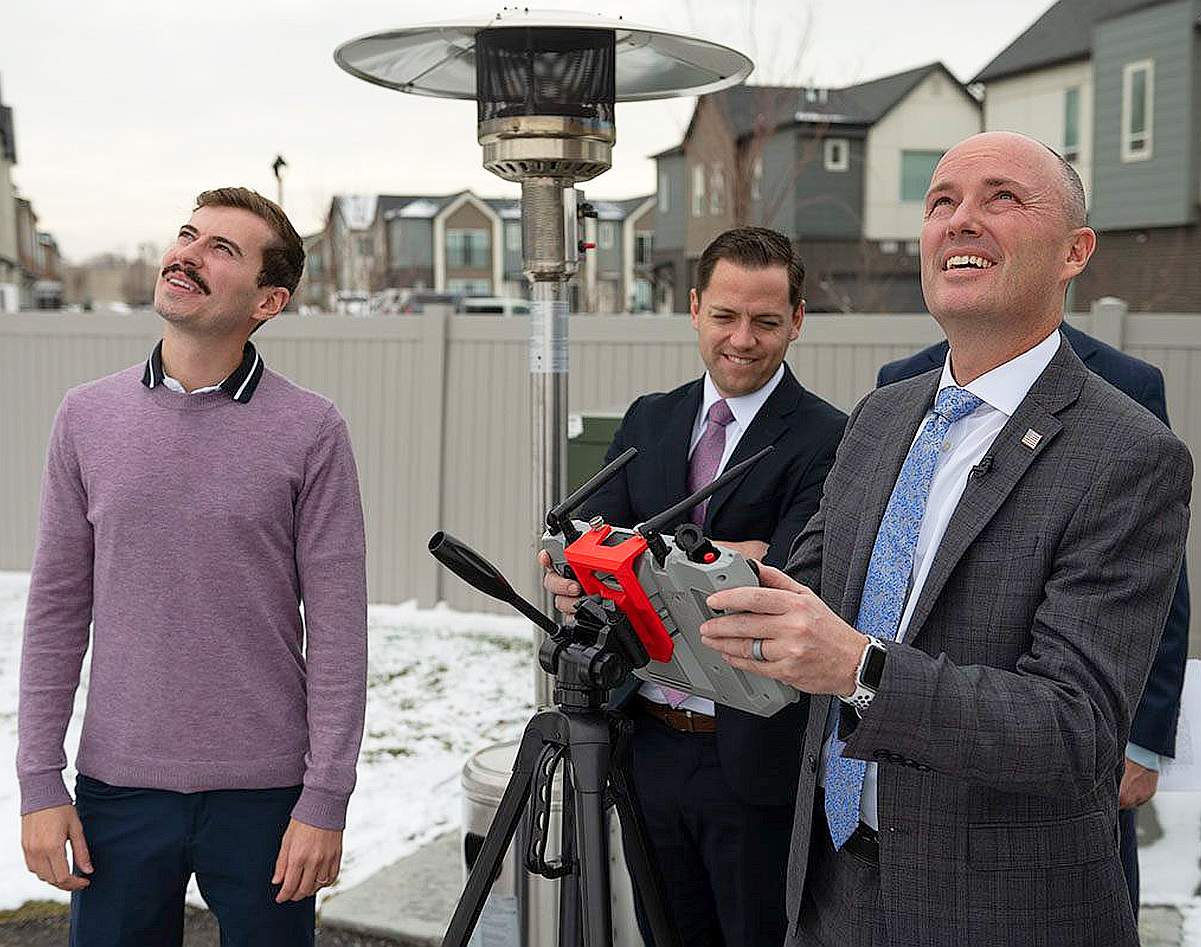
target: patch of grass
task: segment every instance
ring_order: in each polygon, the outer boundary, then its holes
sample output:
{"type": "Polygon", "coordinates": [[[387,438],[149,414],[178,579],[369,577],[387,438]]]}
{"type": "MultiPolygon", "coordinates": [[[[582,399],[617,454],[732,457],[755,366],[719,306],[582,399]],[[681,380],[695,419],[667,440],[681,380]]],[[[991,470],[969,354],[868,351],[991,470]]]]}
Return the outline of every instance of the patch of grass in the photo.
{"type": "Polygon", "coordinates": [[[8,910],[0,910],[0,923],[4,923],[16,921],[30,921],[64,917],[69,914],[69,904],[46,900],[29,900],[16,909],[8,910]]]}
{"type": "Polygon", "coordinates": [[[532,641],[528,638],[517,638],[496,634],[483,633],[478,635],[478,640],[482,643],[502,651],[532,653],[532,641]]]}
{"type": "Polygon", "coordinates": [[[374,762],[386,756],[394,758],[410,757],[414,755],[414,751],[407,747],[389,747],[385,748],[371,749],[363,751],[362,757],[369,762],[374,762]]]}
{"type": "Polygon", "coordinates": [[[412,673],[412,666],[407,666],[393,671],[377,672],[369,676],[368,687],[374,687],[388,684],[405,677],[412,673]]]}

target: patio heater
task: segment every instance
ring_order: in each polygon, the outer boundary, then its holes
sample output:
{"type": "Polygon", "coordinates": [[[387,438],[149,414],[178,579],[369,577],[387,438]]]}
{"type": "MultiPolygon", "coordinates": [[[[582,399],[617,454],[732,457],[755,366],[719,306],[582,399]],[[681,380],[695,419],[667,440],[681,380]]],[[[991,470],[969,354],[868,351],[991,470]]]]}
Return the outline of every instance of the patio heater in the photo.
{"type": "MultiPolygon", "coordinates": [[[[349,40],[335,50],[335,62],[347,72],[366,81],[406,93],[477,101],[477,138],[483,149],[483,166],[503,179],[522,184],[523,269],[531,284],[531,328],[529,358],[532,393],[534,535],[540,534],[544,516],[565,494],[568,355],[567,284],[577,270],[580,255],[578,183],[592,179],[609,168],[615,137],[615,102],[705,94],[742,82],[753,68],[749,58],[715,43],[593,15],[514,7],[493,15],[386,31],[349,40]]],[[[537,701],[547,703],[547,676],[539,674],[537,701]]],[[[538,583],[529,597],[552,608],[538,583]]]]}

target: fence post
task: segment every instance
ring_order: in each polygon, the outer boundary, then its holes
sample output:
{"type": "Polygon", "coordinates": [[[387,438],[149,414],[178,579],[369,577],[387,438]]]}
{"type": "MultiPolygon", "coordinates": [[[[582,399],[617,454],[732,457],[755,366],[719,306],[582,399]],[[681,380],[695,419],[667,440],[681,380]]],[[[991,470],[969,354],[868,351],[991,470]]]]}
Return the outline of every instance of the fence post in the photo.
{"type": "MultiPolygon", "coordinates": [[[[445,452],[445,398],[448,318],[450,306],[428,306],[419,317],[422,321],[420,383],[423,402],[421,409],[426,421],[420,425],[420,443],[413,446],[418,450],[420,477],[417,489],[421,498],[417,540],[424,546],[429,537],[441,527],[444,489],[443,476],[443,459],[445,452]]],[[[422,548],[418,552],[415,587],[419,606],[430,607],[441,599],[441,570],[436,560],[422,548]]]]}
{"type": "Polygon", "coordinates": [[[1091,334],[1095,337],[1119,350],[1123,350],[1124,332],[1124,325],[1128,310],[1127,302],[1114,297],[1103,297],[1093,302],[1091,308],[1091,334]]]}

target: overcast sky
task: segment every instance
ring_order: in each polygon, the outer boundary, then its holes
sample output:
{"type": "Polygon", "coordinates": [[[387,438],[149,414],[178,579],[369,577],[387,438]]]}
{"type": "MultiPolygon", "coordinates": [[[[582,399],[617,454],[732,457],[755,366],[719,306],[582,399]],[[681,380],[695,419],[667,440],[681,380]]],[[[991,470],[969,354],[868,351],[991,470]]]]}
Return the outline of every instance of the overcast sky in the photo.
{"type": "MultiPolygon", "coordinates": [[[[55,234],[65,255],[76,261],[106,250],[133,254],[143,240],[162,245],[189,214],[195,194],[208,187],[244,183],[274,197],[273,158],[281,153],[290,165],[285,182],[285,206],[302,234],[320,229],[332,195],[350,193],[447,193],[468,187],[485,196],[516,194],[518,189],[481,169],[473,104],[403,95],[356,80],[333,64],[334,47],[363,33],[497,10],[504,5],[450,0],[437,3],[388,0],[250,0],[178,5],[147,0],[4,0],[0,16],[0,101],[14,109],[18,162],[13,175],[22,195],[33,200],[41,228],[55,234]]],[[[800,82],[840,87],[940,59],[965,82],[1037,18],[1053,0],[715,0],[542,0],[540,7],[599,12],[667,30],[694,33],[738,48],[757,61],[750,82],[800,82]]],[[[694,100],[618,105],[613,169],[585,186],[591,196],[621,198],[654,191],[654,164],[646,156],[680,143],[694,100]]]]}

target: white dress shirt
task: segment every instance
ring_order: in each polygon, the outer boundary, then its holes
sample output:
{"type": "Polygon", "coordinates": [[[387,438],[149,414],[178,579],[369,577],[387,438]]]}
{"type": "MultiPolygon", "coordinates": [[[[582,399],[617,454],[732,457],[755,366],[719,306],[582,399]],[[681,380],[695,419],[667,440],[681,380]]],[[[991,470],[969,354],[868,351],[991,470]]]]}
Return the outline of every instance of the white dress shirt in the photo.
{"type": "Polygon", "coordinates": [[[218,390],[224,381],[218,384],[195,389],[189,393],[179,381],[168,375],[164,374],[162,381],[163,385],[173,392],[193,395],[206,393],[218,390]]]}
{"type": "MultiPolygon", "coordinates": [[[[741,437],[780,382],[784,374],[784,367],[782,363],[771,378],[759,389],[749,394],[725,399],[734,419],[725,427],[725,445],[715,476],[719,476],[723,472],[741,437]]],[[[689,459],[705,430],[709,410],[714,403],[724,398],[706,372],[702,401],[694,422],[689,449],[689,459]]],[[[712,716],[715,712],[714,702],[708,699],[691,696],[680,704],[678,708],[712,716]]],[[[659,685],[645,681],[638,690],[641,695],[657,703],[668,703],[659,685]]],[[[742,541],[745,537],[716,537],[730,541],[742,541]]]]}
{"type": "MultiPolygon", "coordinates": [[[[969,473],[983,458],[1000,432],[1054,356],[1063,340],[1057,327],[1049,336],[1029,350],[986,373],[963,387],[984,401],[977,409],[951,426],[945,439],[932,481],[916,547],[909,592],[895,639],[903,642],[914,610],[949,522],[966,487],[969,473]]],[[[861,799],[860,818],[873,828],[878,828],[877,797],[877,763],[867,763],[861,799]]],[[[951,370],[951,358],[948,352],[938,390],[957,385],[951,370]]],[[[831,740],[828,734],[823,753],[823,786],[826,759],[831,749],[831,740]]],[[[919,425],[914,441],[934,414],[931,408],[919,425]]]]}

